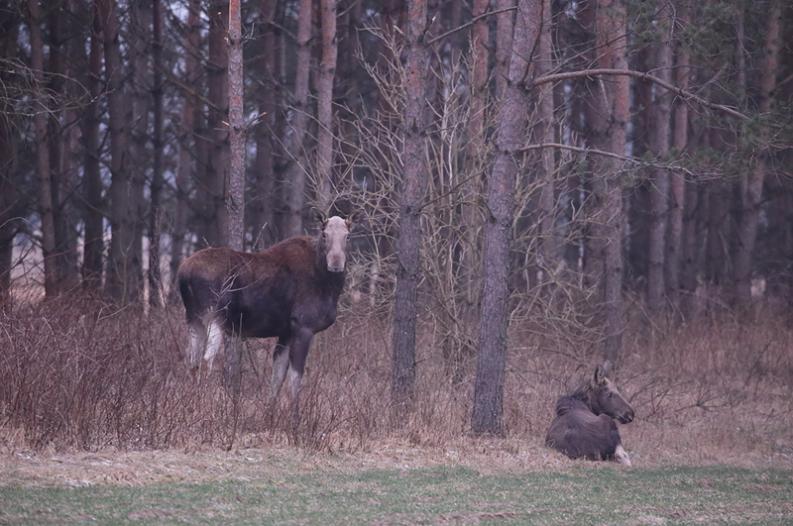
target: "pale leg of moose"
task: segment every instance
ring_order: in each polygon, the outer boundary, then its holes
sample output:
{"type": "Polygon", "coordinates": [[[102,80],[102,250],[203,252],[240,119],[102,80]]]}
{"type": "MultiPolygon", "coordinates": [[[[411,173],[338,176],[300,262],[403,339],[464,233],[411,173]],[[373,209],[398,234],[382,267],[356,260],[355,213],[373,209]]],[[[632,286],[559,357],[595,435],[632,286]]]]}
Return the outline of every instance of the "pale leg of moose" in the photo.
{"type": "Polygon", "coordinates": [[[271,404],[274,408],[281,387],[285,379],[289,362],[289,350],[284,345],[278,344],[274,353],[270,398],[271,404]]]}
{"type": "Polygon", "coordinates": [[[188,329],[189,337],[190,338],[187,358],[189,366],[193,370],[198,369],[206,343],[207,331],[202,325],[195,324],[191,324],[188,329]]]}
{"type": "Polygon", "coordinates": [[[223,345],[224,340],[223,329],[218,321],[211,321],[208,326],[207,337],[207,344],[204,359],[206,362],[208,371],[211,371],[214,360],[223,345]]]}
{"type": "Polygon", "coordinates": [[[615,450],[614,457],[617,462],[626,466],[632,466],[631,461],[627,453],[624,449],[622,445],[618,445],[615,450]]]}

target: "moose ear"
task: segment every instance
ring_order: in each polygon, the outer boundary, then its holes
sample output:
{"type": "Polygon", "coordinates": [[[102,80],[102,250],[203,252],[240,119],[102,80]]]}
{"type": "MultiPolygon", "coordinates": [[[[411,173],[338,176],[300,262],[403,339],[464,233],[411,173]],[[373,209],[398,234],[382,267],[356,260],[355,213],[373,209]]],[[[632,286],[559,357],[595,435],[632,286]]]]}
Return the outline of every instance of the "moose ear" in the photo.
{"type": "Polygon", "coordinates": [[[353,225],[355,221],[355,215],[353,214],[348,217],[345,221],[346,226],[348,230],[348,232],[352,231],[353,225]]]}
{"type": "Polygon", "coordinates": [[[321,224],[323,231],[328,220],[327,216],[321,211],[315,207],[312,207],[312,210],[315,220],[316,221],[321,224]]]}
{"type": "Polygon", "coordinates": [[[606,380],[606,372],[604,366],[598,365],[595,370],[594,377],[594,385],[601,385],[605,384],[606,380]]]}

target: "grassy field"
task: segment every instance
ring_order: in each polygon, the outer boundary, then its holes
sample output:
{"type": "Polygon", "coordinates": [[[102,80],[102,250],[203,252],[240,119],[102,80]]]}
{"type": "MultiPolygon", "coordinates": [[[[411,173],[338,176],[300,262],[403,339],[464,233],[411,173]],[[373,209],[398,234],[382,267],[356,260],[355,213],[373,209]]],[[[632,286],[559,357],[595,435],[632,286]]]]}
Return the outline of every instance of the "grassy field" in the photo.
{"type": "Polygon", "coordinates": [[[78,487],[18,481],[0,486],[0,523],[5,524],[432,524],[777,524],[793,524],[793,472],[787,470],[755,469],[721,466],[699,467],[665,467],[625,469],[614,465],[580,462],[555,471],[490,471],[455,465],[411,468],[317,467],[307,470],[287,463],[278,469],[264,469],[261,475],[249,469],[239,478],[228,472],[231,478],[193,483],[159,481],[141,484],[100,484],[78,487]]]}

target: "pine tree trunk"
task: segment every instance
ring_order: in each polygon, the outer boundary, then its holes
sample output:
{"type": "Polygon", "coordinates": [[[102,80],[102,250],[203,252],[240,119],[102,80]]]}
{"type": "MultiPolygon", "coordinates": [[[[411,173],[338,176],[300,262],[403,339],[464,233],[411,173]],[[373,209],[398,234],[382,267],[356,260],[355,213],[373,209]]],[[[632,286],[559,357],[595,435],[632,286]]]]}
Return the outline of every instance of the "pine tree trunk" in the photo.
{"type": "MultiPolygon", "coordinates": [[[[545,273],[554,273],[559,261],[560,243],[555,228],[555,157],[553,148],[543,148],[541,152],[541,173],[539,177],[542,187],[538,205],[540,228],[539,234],[538,265],[539,270],[545,273]]],[[[541,28],[535,69],[537,77],[553,72],[552,23],[551,0],[542,0],[541,17],[541,28]]],[[[538,141],[542,143],[555,143],[554,98],[553,84],[547,84],[540,87],[538,94],[537,116],[539,125],[536,131],[538,141]]]]}
{"type": "Polygon", "coordinates": [[[405,89],[406,101],[403,118],[404,141],[402,159],[404,172],[400,197],[399,228],[396,250],[397,261],[392,346],[392,399],[399,412],[412,406],[416,373],[415,355],[418,283],[420,275],[421,207],[426,191],[428,179],[425,163],[425,76],[428,65],[428,54],[423,38],[427,25],[427,0],[409,0],[406,39],[405,89]]]}
{"type": "Polygon", "coordinates": [[[494,73],[496,82],[495,99],[497,103],[500,103],[505,94],[507,87],[511,56],[513,32],[513,27],[515,16],[515,11],[506,9],[513,8],[516,4],[516,0],[495,0],[496,7],[499,12],[496,16],[496,33],[495,64],[494,73]]]}
{"type": "MultiPolygon", "coordinates": [[[[677,304],[678,292],[682,283],[680,278],[683,231],[683,219],[687,208],[685,187],[686,183],[683,175],[678,171],[670,173],[670,201],[665,258],[665,279],[667,293],[673,304],[677,304]]],[[[672,136],[672,145],[677,156],[683,155],[687,147],[688,137],[688,106],[683,100],[677,100],[674,106],[674,124],[672,136]]],[[[687,90],[689,85],[690,65],[690,58],[687,46],[678,39],[674,73],[675,83],[679,88],[687,90]]],[[[688,13],[688,0],[677,0],[675,6],[677,18],[676,22],[684,31],[688,26],[689,22],[688,13]]]]}
{"type": "MultiPolygon", "coordinates": [[[[763,187],[768,165],[770,132],[768,126],[760,126],[759,139],[761,150],[757,156],[753,170],[741,184],[741,215],[738,227],[737,237],[738,243],[735,262],[735,272],[736,300],[745,304],[751,300],[751,285],[753,260],[763,193],[763,187]]],[[[770,113],[777,82],[777,75],[779,68],[779,61],[782,18],[781,0],[771,0],[765,35],[765,52],[761,71],[759,113],[765,117],[770,113]]]]}
{"type": "Polygon", "coordinates": [[[205,210],[208,230],[205,234],[207,242],[210,246],[222,246],[226,244],[229,220],[225,199],[229,174],[229,158],[228,99],[228,47],[226,42],[229,5],[227,0],[215,0],[212,4],[210,16],[209,44],[208,85],[210,107],[207,128],[210,145],[209,150],[206,187],[207,191],[205,210]]]}
{"type": "MultiPolygon", "coordinates": [[[[592,177],[591,185],[594,220],[587,246],[587,264],[588,280],[597,286],[601,298],[604,321],[603,355],[607,360],[616,361],[622,348],[622,334],[624,330],[624,316],[621,292],[623,275],[622,248],[622,226],[623,216],[622,189],[620,182],[621,163],[616,159],[594,155],[590,161],[592,177]]],[[[612,79],[598,79],[596,95],[588,99],[586,108],[587,138],[590,145],[594,148],[621,155],[625,152],[626,126],[629,116],[629,81],[627,77],[617,76],[612,79]]],[[[598,0],[592,18],[595,40],[594,60],[598,68],[627,69],[626,54],[626,14],[624,0],[598,0]]]]}
{"type": "Polygon", "coordinates": [[[44,94],[44,46],[40,24],[42,20],[38,0],[28,0],[28,20],[30,35],[31,57],[31,64],[35,86],[35,94],[39,107],[34,116],[34,128],[36,148],[36,174],[38,185],[38,203],[41,222],[42,244],[42,252],[44,263],[44,276],[45,294],[48,298],[57,295],[59,291],[59,283],[55,255],[55,227],[50,160],[48,145],[47,114],[44,110],[49,106],[44,94]]]}
{"type": "MultiPolygon", "coordinates": [[[[47,134],[49,157],[52,202],[55,231],[55,245],[54,260],[60,292],[72,290],[78,286],[76,220],[72,211],[72,203],[68,198],[77,182],[68,176],[74,174],[68,170],[72,167],[71,151],[69,142],[74,139],[74,128],[66,128],[63,124],[74,118],[74,111],[66,110],[62,104],[56,104],[50,111],[47,134]]],[[[70,95],[67,91],[65,79],[77,77],[66,69],[67,60],[66,49],[66,32],[64,26],[66,19],[65,2],[48,6],[47,26],[48,24],[47,43],[49,51],[47,89],[49,94],[56,100],[68,100],[70,95]]]]}
{"type": "Polygon", "coordinates": [[[100,19],[103,26],[103,42],[105,61],[106,88],[108,92],[108,109],[111,159],[110,167],[111,183],[109,192],[111,208],[110,213],[111,239],[109,256],[107,264],[105,289],[108,296],[119,303],[129,302],[139,291],[129,291],[129,284],[133,281],[129,276],[134,272],[131,261],[134,229],[130,221],[132,203],[131,194],[131,177],[129,172],[128,133],[129,122],[126,107],[128,103],[122,85],[123,72],[119,38],[119,24],[114,1],[108,0],[98,0],[100,19]]]}
{"type": "Polygon", "coordinates": [[[82,134],[84,151],[83,188],[85,202],[84,213],[84,253],[82,271],[83,284],[85,289],[92,292],[98,292],[102,284],[102,271],[104,247],[103,217],[104,205],[102,198],[102,183],[100,170],[99,117],[99,97],[102,91],[101,71],[102,65],[102,29],[97,6],[94,3],[89,58],[88,89],[92,98],[84,109],[82,134]]]}
{"type": "Polygon", "coordinates": [[[333,97],[333,89],[337,59],[337,45],[336,28],[337,4],[336,0],[321,0],[321,57],[317,96],[318,103],[317,110],[318,119],[317,144],[317,168],[316,175],[318,179],[317,200],[317,206],[324,213],[329,213],[332,198],[333,182],[333,113],[332,109],[333,97]]]}
{"type": "Polygon", "coordinates": [[[273,25],[276,8],[276,2],[266,0],[261,2],[260,11],[260,24],[263,29],[259,68],[264,78],[264,84],[257,92],[260,122],[256,128],[256,157],[252,185],[253,195],[249,195],[246,206],[247,221],[253,233],[253,249],[259,249],[270,245],[277,239],[277,231],[273,209],[278,201],[275,195],[276,187],[275,182],[273,137],[276,132],[276,122],[278,83],[276,79],[276,65],[277,37],[273,25]]]}
{"type": "Polygon", "coordinates": [[[294,94],[294,99],[292,103],[292,114],[289,125],[289,135],[287,152],[288,164],[285,177],[287,213],[284,235],[288,236],[299,235],[303,233],[303,211],[306,182],[304,144],[308,123],[308,103],[312,29],[312,0],[300,0],[298,21],[296,71],[294,94]]]}
{"type": "Polygon", "coordinates": [[[129,164],[130,176],[130,188],[128,210],[128,221],[132,228],[132,239],[128,259],[129,265],[126,272],[128,301],[136,301],[141,298],[144,284],[143,267],[143,239],[147,222],[147,213],[144,192],[151,156],[147,147],[150,136],[149,128],[151,105],[150,77],[151,69],[148,45],[151,35],[151,3],[146,0],[141,0],[130,5],[130,25],[128,29],[129,55],[128,60],[132,70],[131,104],[127,104],[128,120],[131,124],[130,131],[130,151],[133,162],[129,164]]]}
{"type": "MultiPolygon", "coordinates": [[[[201,110],[196,94],[185,91],[183,95],[183,103],[179,128],[178,153],[178,164],[176,174],[176,189],[170,264],[171,290],[169,294],[171,300],[176,302],[178,293],[174,280],[185,251],[184,243],[187,232],[188,209],[191,192],[191,180],[204,181],[201,159],[202,144],[196,126],[197,116],[201,110]]],[[[200,0],[191,0],[188,10],[187,28],[183,43],[185,59],[185,66],[183,82],[186,86],[196,86],[200,66],[198,56],[200,49],[200,0]]]]}
{"type": "MultiPolygon", "coordinates": [[[[472,417],[472,431],[477,434],[490,434],[499,435],[503,433],[503,394],[508,334],[510,255],[515,200],[514,196],[518,169],[521,159],[520,149],[528,132],[528,100],[526,85],[533,46],[539,37],[540,11],[534,1],[520,0],[509,49],[509,67],[501,105],[498,112],[495,142],[496,146],[495,158],[488,176],[486,197],[488,213],[485,221],[482,301],[472,417]]],[[[502,38],[497,45],[506,44],[507,38],[502,38]]],[[[497,55],[504,52],[497,49],[497,55]]]]}
{"type": "Polygon", "coordinates": [[[244,216],[245,154],[246,133],[243,112],[244,91],[242,42],[240,0],[231,0],[229,6],[229,29],[228,78],[230,138],[230,168],[228,190],[225,200],[225,206],[228,219],[226,237],[229,246],[236,250],[242,251],[244,240],[244,216]]]}
{"type": "MultiPolygon", "coordinates": [[[[13,109],[11,101],[4,97],[0,97],[0,313],[11,311],[11,277],[14,240],[18,227],[18,221],[14,219],[19,215],[21,202],[17,190],[19,173],[17,159],[16,123],[11,116],[13,109]]],[[[0,57],[12,59],[17,56],[18,48],[17,42],[19,23],[17,12],[0,11],[0,57]]],[[[13,73],[4,69],[0,73],[0,84],[7,86],[11,85],[13,73]]]]}
{"type": "MultiPolygon", "coordinates": [[[[653,168],[650,191],[650,202],[651,214],[649,234],[648,278],[647,303],[651,312],[659,312],[665,305],[664,265],[667,218],[669,198],[669,172],[664,168],[653,168]]],[[[662,86],[655,86],[654,116],[650,132],[650,146],[655,157],[662,163],[667,161],[670,143],[671,105],[671,94],[662,86]]],[[[670,82],[672,73],[672,18],[671,7],[666,0],[660,2],[657,17],[660,40],[656,49],[654,73],[657,77],[666,82],[670,82]]]]}
{"type": "Polygon", "coordinates": [[[153,133],[152,140],[153,154],[152,177],[150,187],[149,234],[148,280],[149,288],[149,302],[151,306],[158,307],[162,305],[162,288],[160,268],[160,225],[161,215],[160,204],[163,179],[163,100],[162,73],[163,68],[162,53],[162,9],[159,0],[152,0],[152,57],[153,79],[152,87],[153,109],[153,133]]]}

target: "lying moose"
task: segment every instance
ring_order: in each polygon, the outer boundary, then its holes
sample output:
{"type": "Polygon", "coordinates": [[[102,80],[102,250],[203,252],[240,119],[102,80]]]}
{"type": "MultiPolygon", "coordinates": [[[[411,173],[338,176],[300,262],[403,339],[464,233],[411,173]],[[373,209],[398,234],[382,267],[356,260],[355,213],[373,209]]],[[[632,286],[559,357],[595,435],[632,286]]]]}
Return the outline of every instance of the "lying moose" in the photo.
{"type": "Polygon", "coordinates": [[[309,348],[315,334],[335,323],[338,300],[345,282],[346,248],[351,222],[335,216],[324,221],[318,238],[298,236],[287,239],[259,253],[238,252],[228,248],[205,248],[183,261],[178,270],[178,285],[185,308],[190,340],[187,358],[192,368],[198,370],[202,357],[210,371],[217,354],[229,339],[226,361],[232,360],[232,367],[227,367],[233,389],[239,391],[240,338],[259,338],[276,337],[270,398],[271,404],[275,402],[288,370],[293,417],[298,418],[298,394],[309,348]]]}
{"type": "Polygon", "coordinates": [[[623,448],[615,419],[624,424],[632,422],[635,412],[606,376],[608,367],[608,361],[605,366],[596,368],[593,378],[571,394],[559,398],[556,404],[556,415],[549,428],[546,437],[546,445],[563,453],[571,458],[584,458],[592,460],[615,460],[620,463],[631,466],[630,458],[623,448]]]}

